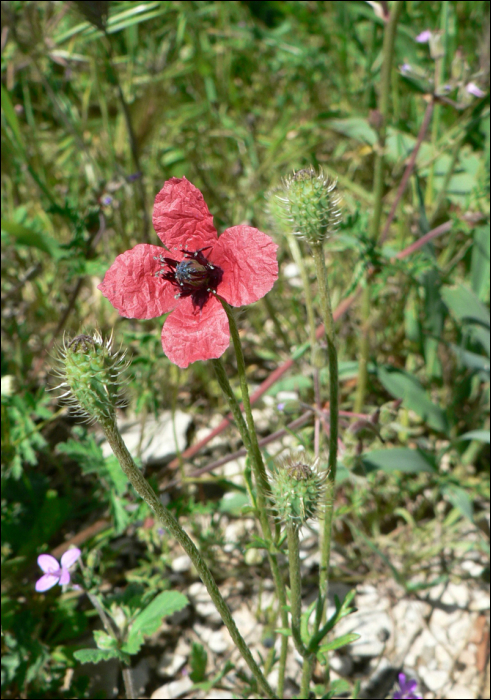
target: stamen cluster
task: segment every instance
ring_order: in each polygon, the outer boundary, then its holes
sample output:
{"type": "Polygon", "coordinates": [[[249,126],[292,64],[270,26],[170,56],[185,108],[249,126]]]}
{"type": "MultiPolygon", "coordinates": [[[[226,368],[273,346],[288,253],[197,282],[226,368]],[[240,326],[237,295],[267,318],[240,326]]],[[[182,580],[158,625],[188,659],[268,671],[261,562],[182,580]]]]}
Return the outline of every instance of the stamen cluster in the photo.
{"type": "Polygon", "coordinates": [[[215,292],[223,277],[223,270],[209,261],[202,252],[207,248],[192,252],[185,252],[186,257],[180,262],[171,258],[161,255],[155,258],[165,267],[161,270],[157,271],[156,276],[160,276],[178,289],[177,299],[191,296],[194,307],[202,309],[211,294],[215,292]]]}

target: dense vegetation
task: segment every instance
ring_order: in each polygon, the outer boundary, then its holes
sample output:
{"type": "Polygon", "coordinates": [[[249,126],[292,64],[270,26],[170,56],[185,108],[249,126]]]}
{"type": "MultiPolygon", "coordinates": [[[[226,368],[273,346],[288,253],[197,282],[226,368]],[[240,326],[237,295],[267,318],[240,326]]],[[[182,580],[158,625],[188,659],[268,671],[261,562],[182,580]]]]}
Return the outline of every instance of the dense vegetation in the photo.
{"type": "MultiPolygon", "coordinates": [[[[452,576],[451,562],[463,549],[462,532],[474,531],[484,557],[488,506],[489,380],[489,5],[483,2],[403,2],[384,95],[384,7],[395,3],[333,2],[167,2],[154,2],[116,2],[107,3],[2,2],[2,697],[89,697],[83,670],[70,682],[68,672],[93,625],[93,609],[84,598],[73,593],[34,594],[38,555],[70,542],[81,548],[91,585],[104,589],[117,605],[132,605],[118,596],[133,583],[140,605],[169,588],[168,567],[179,551],[161,535],[149,512],[126,483],[113,456],[103,456],[96,427],[78,422],[57,398],[51,373],[62,339],[97,330],[129,352],[123,416],[143,422],[166,411],[186,413],[193,419],[187,435],[190,445],[229,411],[209,362],[198,361],[181,371],[163,354],[160,337],[162,320],[123,319],[96,288],[116,256],[140,243],[159,244],[151,222],[153,199],[169,177],[186,178],[202,191],[218,232],[244,222],[273,236],[278,245],[279,277],[270,294],[238,314],[249,383],[255,388],[292,357],[293,363],[259,401],[261,438],[293,421],[315,402],[304,293],[287,235],[272,215],[271,194],[290,173],[310,166],[337,180],[342,214],[340,226],[323,244],[333,305],[344,310],[336,319],[340,383],[340,440],[333,537],[350,563],[344,572],[334,566],[330,579],[351,584],[385,575],[406,586],[440,556],[447,561],[433,581],[452,576]],[[373,418],[378,408],[376,428],[362,431],[350,412],[373,418]],[[429,41],[415,40],[425,29],[434,31],[429,41]]],[[[145,471],[152,484],[170,495],[169,509],[187,525],[216,576],[227,578],[215,552],[223,546],[220,516],[239,517],[247,489],[216,471],[189,477],[225,452],[209,449],[181,459],[178,472],[158,462],[145,471]],[[203,514],[214,527],[199,527],[203,514]]],[[[315,448],[313,419],[289,431],[309,452],[315,448]]],[[[316,271],[306,243],[301,241],[301,253],[316,301],[316,271]]],[[[223,357],[234,391],[240,392],[231,348],[223,357]]],[[[322,405],[328,409],[328,371],[320,369],[322,405]]],[[[241,447],[236,430],[229,429],[227,453],[241,447]]],[[[275,443],[263,453],[268,460],[280,450],[275,443]]],[[[244,561],[242,577],[256,576],[244,561]]]]}

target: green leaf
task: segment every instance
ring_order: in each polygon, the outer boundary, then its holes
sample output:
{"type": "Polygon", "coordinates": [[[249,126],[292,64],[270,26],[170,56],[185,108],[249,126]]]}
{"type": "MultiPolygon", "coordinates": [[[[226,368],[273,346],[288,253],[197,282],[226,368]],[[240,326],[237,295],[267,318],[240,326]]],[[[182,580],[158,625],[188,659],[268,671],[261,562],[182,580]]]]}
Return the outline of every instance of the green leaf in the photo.
{"type": "Polygon", "coordinates": [[[475,227],[474,236],[474,243],[472,250],[470,277],[471,285],[473,291],[479,299],[484,302],[489,298],[490,280],[490,234],[489,225],[475,227]]]}
{"type": "Polygon", "coordinates": [[[413,376],[405,372],[398,370],[390,370],[380,367],[377,373],[379,379],[386,390],[396,399],[402,399],[405,406],[414,411],[424,420],[427,425],[435,430],[442,432],[447,432],[447,422],[446,415],[440,407],[433,403],[425,390],[419,381],[413,376]]]}
{"type": "Polygon", "coordinates": [[[477,429],[468,432],[459,437],[458,440],[476,440],[484,442],[490,444],[490,431],[485,429],[479,430],[481,429],[477,429]]]}
{"type": "Polygon", "coordinates": [[[56,240],[46,234],[41,234],[21,224],[14,221],[8,221],[1,219],[1,226],[2,230],[14,237],[16,245],[24,245],[36,248],[47,253],[55,259],[59,259],[64,255],[64,251],[60,247],[56,240]]]}
{"type": "Polygon", "coordinates": [[[332,119],[326,121],[326,126],[331,129],[348,137],[368,144],[372,146],[376,144],[378,139],[377,135],[373,128],[369,124],[367,119],[360,117],[351,117],[353,118],[341,119],[332,119]]]}
{"type": "Polygon", "coordinates": [[[330,642],[321,646],[319,649],[319,653],[325,653],[332,650],[338,649],[342,647],[350,644],[360,638],[360,635],[356,633],[349,633],[342,636],[338,637],[334,639],[330,642]]]}
{"type": "Polygon", "coordinates": [[[490,373],[490,362],[489,358],[470,351],[451,343],[450,346],[458,359],[464,366],[471,370],[475,370],[490,373]]]}
{"type": "Polygon", "coordinates": [[[95,630],[94,633],[94,638],[98,648],[102,650],[115,649],[117,646],[117,640],[113,637],[105,632],[101,630],[95,630]]]}
{"type": "Polygon", "coordinates": [[[219,511],[223,513],[228,513],[238,515],[240,514],[242,507],[250,505],[249,498],[247,493],[234,492],[230,492],[221,498],[219,505],[219,511]]]}
{"type": "Polygon", "coordinates": [[[279,381],[272,387],[266,393],[272,396],[276,396],[281,391],[301,391],[305,389],[310,389],[312,385],[312,378],[301,374],[297,374],[279,381]]]}
{"type": "Polygon", "coordinates": [[[200,643],[193,642],[190,658],[191,673],[189,674],[192,681],[196,683],[203,681],[206,675],[206,669],[208,657],[205,648],[200,643]]]}
{"type": "MultiPolygon", "coordinates": [[[[350,693],[352,689],[350,683],[344,679],[333,679],[330,684],[330,690],[326,694],[322,696],[322,700],[329,700],[337,696],[350,693]]],[[[358,697],[355,695],[351,695],[351,697],[358,697]]]]}
{"type": "Polygon", "coordinates": [[[20,147],[25,151],[25,146],[20,127],[19,122],[12,103],[9,92],[4,87],[2,83],[1,88],[1,100],[2,108],[6,120],[13,132],[18,145],[20,147]]]}
{"type": "Polygon", "coordinates": [[[120,658],[120,653],[116,650],[85,649],[74,651],[74,657],[81,663],[92,663],[96,664],[102,661],[108,660],[112,658],[120,658]]]}
{"type": "Polygon", "coordinates": [[[442,489],[443,493],[453,505],[456,508],[461,512],[463,516],[472,522],[473,520],[473,503],[469,494],[463,489],[455,485],[451,484],[446,486],[442,489]]]}
{"type": "Polygon", "coordinates": [[[452,287],[444,286],[441,290],[441,295],[446,305],[457,320],[474,320],[489,328],[490,324],[490,315],[488,310],[485,306],[470,289],[461,285],[452,287]]]}
{"type": "Polygon", "coordinates": [[[393,448],[389,449],[375,450],[363,455],[362,459],[364,467],[370,472],[379,469],[387,473],[392,473],[396,471],[412,474],[424,472],[433,473],[437,472],[432,456],[420,450],[415,450],[408,448],[393,448]]]}
{"type": "Polygon", "coordinates": [[[157,596],[136,618],[131,625],[130,636],[139,632],[144,635],[150,635],[157,631],[161,624],[162,618],[180,610],[184,608],[189,602],[186,596],[179,592],[175,591],[164,591],[157,596]]]}

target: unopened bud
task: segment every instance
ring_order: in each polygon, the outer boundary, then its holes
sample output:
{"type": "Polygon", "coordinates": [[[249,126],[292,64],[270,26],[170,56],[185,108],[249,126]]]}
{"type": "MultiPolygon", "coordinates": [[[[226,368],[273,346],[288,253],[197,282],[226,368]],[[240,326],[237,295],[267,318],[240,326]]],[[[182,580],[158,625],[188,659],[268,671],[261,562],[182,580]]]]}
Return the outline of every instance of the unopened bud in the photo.
{"type": "Polygon", "coordinates": [[[55,373],[64,380],[56,388],[66,389],[61,396],[79,415],[91,420],[96,420],[102,424],[114,423],[116,408],[122,405],[120,375],[127,365],[124,352],[113,350],[112,335],[106,342],[96,331],[93,335],[81,334],[68,341],[64,339],[59,359],[60,366],[55,373]]]}
{"type": "Polygon", "coordinates": [[[301,526],[307,519],[314,516],[323,500],[327,471],[319,471],[317,467],[319,460],[311,461],[304,453],[290,454],[285,458],[277,460],[273,463],[270,483],[271,491],[271,499],[280,521],[285,523],[290,522],[297,526],[301,526]]]}
{"type": "Polygon", "coordinates": [[[320,243],[335,231],[341,219],[341,214],[339,206],[340,196],[334,192],[337,183],[324,175],[321,170],[318,175],[312,167],[298,171],[284,180],[281,194],[275,195],[279,204],[277,208],[270,207],[271,214],[278,216],[278,211],[281,211],[282,222],[287,222],[292,232],[304,238],[312,244],[320,243]]]}

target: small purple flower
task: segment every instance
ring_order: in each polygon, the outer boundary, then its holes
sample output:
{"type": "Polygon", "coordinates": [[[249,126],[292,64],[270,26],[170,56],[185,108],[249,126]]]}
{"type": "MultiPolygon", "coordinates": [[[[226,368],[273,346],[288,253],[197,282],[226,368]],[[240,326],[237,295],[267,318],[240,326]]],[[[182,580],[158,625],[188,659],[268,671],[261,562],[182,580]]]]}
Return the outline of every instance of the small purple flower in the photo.
{"type": "Polygon", "coordinates": [[[466,88],[467,92],[475,96],[480,98],[485,96],[485,92],[480,89],[474,82],[469,82],[466,86],[466,88]]]}
{"type": "Polygon", "coordinates": [[[417,688],[417,681],[413,679],[407,680],[405,673],[400,673],[398,676],[400,690],[395,692],[393,696],[394,700],[417,700],[422,698],[422,695],[416,692],[417,688]]]}
{"type": "Polygon", "coordinates": [[[64,553],[61,558],[61,567],[57,560],[52,556],[48,554],[40,554],[37,560],[38,564],[45,574],[36,582],[35,589],[39,592],[43,592],[48,590],[58,583],[60,585],[67,585],[70,581],[70,574],[68,569],[76,562],[81,555],[81,551],[77,548],[71,548],[64,553]]]}
{"type": "Polygon", "coordinates": [[[425,30],[422,32],[417,36],[416,35],[415,41],[419,43],[428,43],[431,39],[432,34],[430,30],[425,30]]]}
{"type": "Polygon", "coordinates": [[[101,200],[102,204],[108,206],[112,203],[113,199],[110,195],[105,195],[101,200]]]}
{"type": "Polygon", "coordinates": [[[280,411],[284,411],[285,407],[285,403],[283,402],[281,402],[277,404],[277,409],[280,411]]]}
{"type": "Polygon", "coordinates": [[[400,66],[400,71],[403,75],[406,74],[411,73],[412,71],[411,65],[407,63],[405,63],[400,66]]]}

